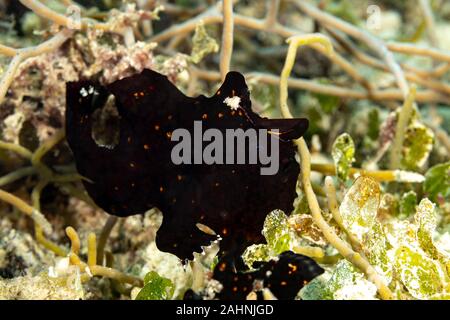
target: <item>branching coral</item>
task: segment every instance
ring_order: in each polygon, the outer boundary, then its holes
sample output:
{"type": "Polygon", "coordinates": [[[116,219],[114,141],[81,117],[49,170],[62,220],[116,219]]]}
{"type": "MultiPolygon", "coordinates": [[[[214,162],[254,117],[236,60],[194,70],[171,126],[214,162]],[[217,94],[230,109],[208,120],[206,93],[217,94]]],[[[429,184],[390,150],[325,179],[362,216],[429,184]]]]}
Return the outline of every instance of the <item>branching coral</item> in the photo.
{"type": "Polygon", "coordinates": [[[52,182],[67,182],[78,181],[80,178],[78,174],[69,173],[63,174],[58,174],[41,162],[42,157],[64,138],[64,132],[60,130],[57,134],[46,141],[33,153],[23,147],[17,148],[11,148],[11,143],[2,143],[2,147],[15,151],[29,159],[33,166],[25,172],[22,168],[2,178],[7,183],[11,183],[27,174],[32,174],[37,173],[40,177],[40,182],[34,188],[31,196],[33,206],[31,206],[6,191],[1,191],[0,195],[2,199],[16,207],[21,211],[30,216],[35,221],[35,232],[36,240],[53,252],[58,255],[64,256],[66,251],[45,238],[43,230],[49,235],[51,229],[48,223],[40,212],[40,195],[43,188],[48,184],[52,182]]]}
{"type": "Polygon", "coordinates": [[[117,280],[121,283],[127,283],[139,287],[143,287],[143,280],[139,278],[127,275],[113,268],[102,266],[97,264],[96,237],[94,233],[90,233],[88,236],[88,242],[87,246],[88,250],[88,262],[86,263],[81,260],[79,256],[80,244],[79,234],[71,227],[66,228],[66,233],[71,241],[71,249],[69,255],[70,263],[79,267],[82,272],[86,272],[83,275],[83,279],[88,280],[92,276],[101,276],[117,280]]]}

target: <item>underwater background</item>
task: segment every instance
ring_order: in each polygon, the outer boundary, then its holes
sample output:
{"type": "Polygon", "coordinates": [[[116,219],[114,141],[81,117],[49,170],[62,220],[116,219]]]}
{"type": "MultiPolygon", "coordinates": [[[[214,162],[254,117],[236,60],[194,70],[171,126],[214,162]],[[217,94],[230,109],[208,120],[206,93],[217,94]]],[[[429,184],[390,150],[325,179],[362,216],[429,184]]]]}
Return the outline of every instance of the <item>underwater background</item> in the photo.
{"type": "MultiPolygon", "coordinates": [[[[450,14],[449,0],[377,1],[287,0],[227,1],[199,0],[77,0],[0,0],[0,299],[132,299],[145,300],[242,298],[251,300],[288,298],[275,295],[277,286],[288,286],[293,292],[288,299],[322,300],[387,299],[450,299],[450,14]],[[250,92],[252,111],[268,119],[307,118],[310,126],[304,134],[290,140],[300,175],[291,184],[265,179],[258,190],[261,203],[247,206],[262,223],[235,224],[234,229],[246,230],[249,239],[259,238],[238,255],[248,273],[222,273],[221,238],[206,245],[188,261],[158,248],[156,239],[165,214],[156,208],[121,218],[106,212],[85,186],[90,180],[77,170],[76,147],[67,143],[66,107],[78,101],[67,101],[66,84],[89,80],[104,88],[122,82],[120,89],[140,83],[128,80],[149,68],[163,75],[185,95],[214,97],[230,70],[241,72],[250,92]],[[279,200],[281,205],[264,211],[265,196],[279,200]],[[293,203],[283,206],[286,192],[295,195],[293,203]],[[251,272],[251,282],[244,284],[243,277],[251,272]],[[301,278],[289,278],[300,271],[301,278]]],[[[92,139],[100,146],[113,146],[118,142],[122,118],[114,100],[108,99],[92,115],[92,139]]],[[[107,170],[110,157],[88,158],[104,181],[126,174],[107,170]]],[[[230,230],[214,230],[200,222],[197,226],[205,234],[224,237],[230,230]]],[[[118,191],[117,198],[130,194],[144,200],[147,189],[118,191]]],[[[233,187],[220,191],[233,199],[233,187]]],[[[169,108],[167,96],[157,107],[169,108]]],[[[156,88],[157,99],[166,93],[156,88]]],[[[214,173],[218,178],[228,178],[224,173],[214,173]]],[[[174,235],[183,228],[178,226],[171,231],[174,235]]]]}

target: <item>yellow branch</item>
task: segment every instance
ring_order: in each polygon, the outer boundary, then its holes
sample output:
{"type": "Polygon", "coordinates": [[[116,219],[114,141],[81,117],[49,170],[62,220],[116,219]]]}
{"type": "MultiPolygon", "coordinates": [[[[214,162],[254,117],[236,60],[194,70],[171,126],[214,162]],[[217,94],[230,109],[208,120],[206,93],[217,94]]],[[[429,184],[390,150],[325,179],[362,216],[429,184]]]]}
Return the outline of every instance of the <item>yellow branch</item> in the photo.
{"type": "Polygon", "coordinates": [[[48,40],[34,47],[25,48],[21,49],[16,49],[16,53],[9,65],[6,71],[3,75],[0,81],[0,102],[1,104],[10,86],[13,81],[17,71],[21,63],[25,60],[31,57],[37,56],[44,53],[49,52],[54,50],[60,46],[72,35],[72,30],[63,30],[48,40]]]}
{"type": "Polygon", "coordinates": [[[24,201],[10,193],[0,189],[0,199],[12,205],[22,212],[29,216],[32,220],[44,230],[48,233],[51,233],[52,229],[50,224],[45,218],[40,211],[34,208],[28,204],[24,201]]]}
{"type": "Polygon", "coordinates": [[[5,56],[14,57],[16,55],[17,51],[17,49],[7,46],[0,44],[0,54],[7,55],[5,56]]]}
{"type": "Polygon", "coordinates": [[[96,239],[95,234],[91,233],[88,237],[88,265],[80,259],[78,255],[80,248],[80,240],[78,234],[75,229],[71,227],[66,227],[66,233],[69,238],[71,242],[71,251],[69,255],[70,263],[79,267],[82,272],[86,272],[93,276],[101,276],[113,279],[123,283],[127,283],[134,286],[143,287],[143,280],[139,278],[129,275],[123,273],[113,268],[100,266],[95,263],[97,263],[96,258],[96,239]],[[89,271],[86,269],[89,268],[89,271]]]}
{"type": "Polygon", "coordinates": [[[400,111],[397,122],[396,126],[395,135],[391,149],[390,158],[390,169],[398,169],[400,166],[403,144],[406,130],[413,110],[416,93],[416,86],[413,84],[410,88],[409,92],[400,111]]]}
{"type": "Polygon", "coordinates": [[[67,235],[69,238],[71,242],[71,253],[78,255],[80,248],[80,240],[78,234],[73,227],[67,227],[65,230],[67,235]]]}
{"type": "Polygon", "coordinates": [[[69,18],[64,15],[63,15],[52,10],[44,5],[38,1],[34,0],[19,0],[23,5],[27,7],[31,10],[37,15],[45,18],[59,25],[61,25],[65,26],[69,25],[69,18]]]}
{"type": "Polygon", "coordinates": [[[339,210],[339,207],[336,196],[336,190],[332,179],[329,175],[325,179],[325,188],[328,202],[328,206],[333,218],[338,225],[342,230],[346,232],[348,238],[354,250],[360,251],[361,247],[357,240],[352,233],[348,232],[344,225],[342,217],[339,210]]]}
{"type": "Polygon", "coordinates": [[[97,255],[96,240],[96,236],[94,233],[90,233],[88,236],[88,264],[89,266],[93,266],[97,264],[97,255]]]}
{"type": "MultiPolygon", "coordinates": [[[[31,10],[37,15],[41,17],[49,20],[57,24],[68,28],[72,28],[77,22],[70,18],[53,10],[36,0],[19,0],[22,4],[31,10]]],[[[80,27],[83,28],[92,27],[96,29],[107,31],[109,27],[107,23],[92,22],[89,20],[84,18],[79,22],[81,23],[80,27]]]]}
{"type": "Polygon", "coordinates": [[[51,170],[41,162],[44,155],[49,151],[56,145],[64,139],[65,135],[65,130],[58,130],[54,135],[41,144],[38,148],[33,154],[31,158],[31,163],[42,172],[40,173],[49,179],[52,175],[51,170]]]}
{"type": "Polygon", "coordinates": [[[60,248],[60,247],[50,241],[47,240],[44,235],[44,231],[47,233],[51,233],[51,226],[39,210],[34,208],[19,198],[5,191],[0,189],[0,200],[4,201],[12,205],[22,212],[29,216],[34,222],[35,226],[35,231],[36,241],[59,256],[65,256],[66,254],[65,250],[60,248]]]}
{"type": "Polygon", "coordinates": [[[29,150],[23,147],[18,144],[6,142],[4,141],[0,141],[0,148],[7,150],[12,151],[18,154],[24,158],[27,159],[31,159],[32,155],[32,152],[29,150]]]}
{"type": "Polygon", "coordinates": [[[24,201],[10,193],[0,189],[0,199],[10,204],[22,212],[31,217],[33,212],[35,209],[24,201]]]}
{"type": "Polygon", "coordinates": [[[448,51],[427,47],[423,47],[407,43],[389,42],[387,45],[388,49],[395,52],[413,55],[417,55],[422,56],[429,57],[433,59],[450,63],[450,54],[448,51]]]}
{"type": "Polygon", "coordinates": [[[32,175],[36,173],[36,169],[33,167],[23,167],[1,177],[0,178],[0,187],[11,183],[27,176],[28,176],[32,175]]]}
{"type": "Polygon", "coordinates": [[[85,271],[86,265],[83,261],[82,262],[78,255],[72,252],[69,255],[69,260],[71,264],[80,267],[81,272],[82,271],[85,271]]]}
{"type": "MultiPolygon", "coordinates": [[[[380,182],[385,182],[396,181],[395,170],[366,170],[358,168],[350,168],[349,173],[350,177],[355,177],[355,175],[369,176],[380,182]]],[[[336,175],[336,170],[335,165],[331,164],[313,163],[311,165],[311,170],[319,172],[326,175],[336,175]]]]}
{"type": "Polygon", "coordinates": [[[307,256],[313,258],[317,258],[319,259],[324,258],[325,255],[324,250],[318,247],[308,246],[297,246],[292,249],[294,251],[293,252],[307,256]]]}
{"type": "Polygon", "coordinates": [[[89,267],[93,275],[102,276],[114,279],[120,282],[127,283],[137,287],[143,287],[143,280],[139,278],[125,274],[115,269],[96,265],[95,266],[89,267]]]}
{"type": "Polygon", "coordinates": [[[223,0],[223,22],[222,45],[220,59],[220,71],[222,80],[224,80],[226,75],[229,71],[233,48],[233,32],[234,28],[233,9],[233,0],[223,0]]]}
{"type": "Polygon", "coordinates": [[[67,255],[67,251],[45,237],[41,227],[37,224],[35,224],[35,237],[37,242],[47,249],[59,256],[64,257],[67,255]]]}
{"type": "MultiPolygon", "coordinates": [[[[66,249],[59,246],[55,243],[47,239],[45,235],[42,227],[42,223],[39,223],[39,221],[35,220],[34,228],[36,241],[40,244],[45,248],[53,252],[59,256],[66,256],[67,254],[66,249]]],[[[48,184],[48,180],[44,179],[39,182],[33,189],[31,196],[33,206],[39,213],[41,208],[40,203],[40,198],[42,191],[48,184]]],[[[48,231],[47,234],[51,234],[48,231]]]]}
{"type": "MultiPolygon", "coordinates": [[[[399,170],[366,170],[358,168],[349,168],[349,176],[353,178],[360,176],[365,176],[370,177],[379,182],[390,182],[392,181],[408,183],[420,183],[424,181],[424,176],[418,173],[409,171],[399,170]]],[[[335,165],[331,164],[313,163],[311,165],[311,170],[314,171],[319,172],[325,175],[336,175],[335,165]]]]}

